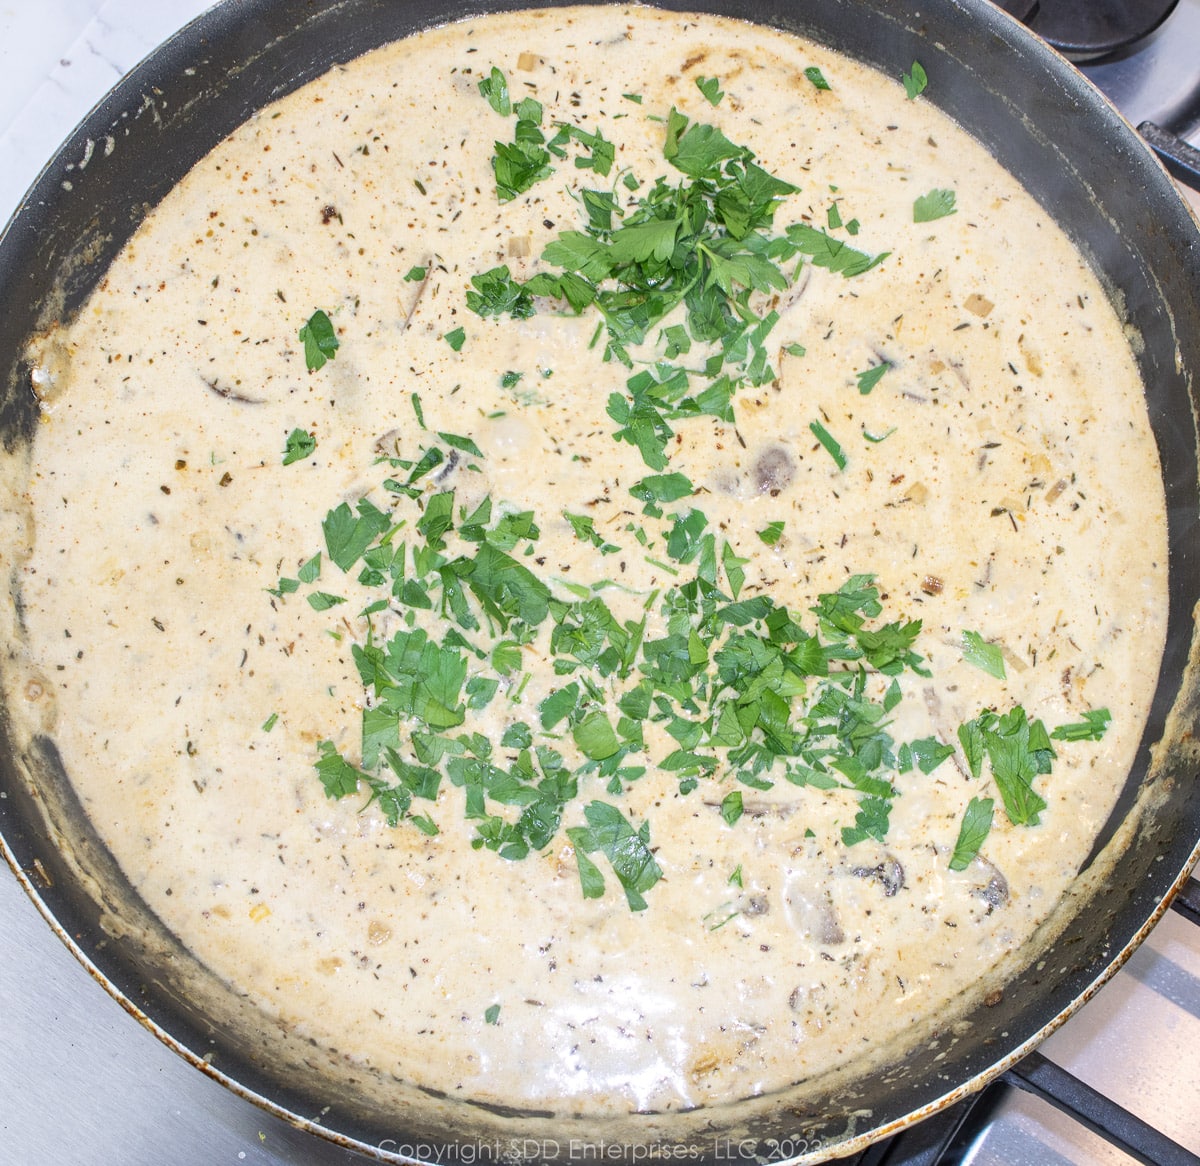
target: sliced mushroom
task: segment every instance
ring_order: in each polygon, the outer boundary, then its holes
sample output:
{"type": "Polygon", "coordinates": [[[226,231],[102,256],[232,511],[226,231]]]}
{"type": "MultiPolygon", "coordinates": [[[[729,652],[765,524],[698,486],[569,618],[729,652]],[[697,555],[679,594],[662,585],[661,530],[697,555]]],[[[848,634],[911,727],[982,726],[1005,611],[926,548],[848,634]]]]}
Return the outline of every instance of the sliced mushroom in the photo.
{"type": "Polygon", "coordinates": [[[894,897],[905,885],[905,874],[903,866],[895,857],[887,855],[882,862],[873,867],[857,866],[851,869],[850,873],[856,877],[869,879],[879,883],[886,897],[894,897]]]}
{"type": "Polygon", "coordinates": [[[1007,903],[1010,896],[1009,885],[1003,873],[994,864],[979,854],[972,865],[981,869],[987,876],[987,882],[976,886],[972,889],[971,894],[987,903],[990,911],[1007,903]]]}
{"type": "Polygon", "coordinates": [[[797,469],[791,453],[781,446],[771,445],[759,454],[753,465],[752,474],[756,490],[760,493],[775,495],[792,483],[797,469]]]}
{"type": "Polygon", "coordinates": [[[810,891],[801,885],[798,877],[788,878],[784,899],[785,914],[788,922],[796,932],[818,944],[827,945],[836,945],[845,942],[845,934],[836,915],[828,889],[810,891]]]}
{"type": "Polygon", "coordinates": [[[456,449],[451,449],[444,464],[438,469],[434,477],[434,483],[440,485],[452,474],[457,467],[460,460],[460,455],[456,449]]]}

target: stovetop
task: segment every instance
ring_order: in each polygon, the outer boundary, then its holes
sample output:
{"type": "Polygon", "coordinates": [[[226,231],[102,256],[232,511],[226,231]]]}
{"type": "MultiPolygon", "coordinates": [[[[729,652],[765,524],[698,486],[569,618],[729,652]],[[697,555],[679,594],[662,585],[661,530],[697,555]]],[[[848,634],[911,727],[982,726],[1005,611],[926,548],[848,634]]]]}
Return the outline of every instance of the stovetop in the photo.
{"type": "MultiPolygon", "coordinates": [[[[358,1166],[364,1158],[306,1135],[238,1098],[193,1069],[132,1020],[75,962],[5,868],[0,871],[0,1162],[20,1166],[69,1161],[73,1166],[211,1166],[358,1166]]],[[[1040,1048],[1047,1057],[1156,1126],[1165,1135],[1200,1157],[1200,928],[1171,911],[1112,983],[1040,1048]]],[[[61,140],[115,81],[162,40],[208,5],[198,0],[41,0],[36,4],[0,4],[0,220],[7,216],[61,140]]],[[[1083,68],[1135,125],[1149,119],[1200,146],[1200,0],[1182,0],[1159,31],[1120,59],[1089,63],[1083,68]]],[[[982,1104],[989,1110],[981,1132],[960,1133],[948,1162],[985,1166],[1114,1166],[1134,1160],[1044,1103],[1016,1090],[994,1090],[982,1104]]],[[[869,1150],[869,1163],[914,1166],[932,1161],[921,1149],[869,1150]]],[[[1200,194],[1187,194],[1200,215],[1200,194]]]]}

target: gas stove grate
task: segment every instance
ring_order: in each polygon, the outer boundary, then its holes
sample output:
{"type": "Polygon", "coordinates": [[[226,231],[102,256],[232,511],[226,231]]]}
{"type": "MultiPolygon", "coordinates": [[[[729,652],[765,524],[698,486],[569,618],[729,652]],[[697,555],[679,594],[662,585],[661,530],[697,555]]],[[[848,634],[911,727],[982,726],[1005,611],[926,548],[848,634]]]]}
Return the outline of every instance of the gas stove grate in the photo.
{"type": "MultiPolygon", "coordinates": [[[[874,1144],[856,1156],[840,1159],[837,1166],[957,1166],[967,1160],[967,1155],[992,1118],[1003,1097],[1016,1088],[1040,1098],[1145,1166],[1200,1166],[1200,1157],[1163,1135],[1158,1130],[1058,1066],[1039,1052],[1033,1052],[978,1094],[964,1100],[882,1142],[874,1144]]],[[[1200,880],[1192,878],[1172,903],[1173,910],[1200,927],[1200,880]]]]}

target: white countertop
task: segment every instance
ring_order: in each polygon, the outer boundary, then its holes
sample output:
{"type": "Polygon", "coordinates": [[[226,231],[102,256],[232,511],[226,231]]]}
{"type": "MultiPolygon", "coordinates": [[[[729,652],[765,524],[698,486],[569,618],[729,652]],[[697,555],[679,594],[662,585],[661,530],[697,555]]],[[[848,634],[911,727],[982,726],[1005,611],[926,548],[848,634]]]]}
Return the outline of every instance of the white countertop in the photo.
{"type": "Polygon", "coordinates": [[[9,0],[0,7],[0,207],[6,220],[51,154],[108,89],[162,41],[209,6],[201,0],[38,0],[33,3],[9,0]]]}
{"type": "MultiPolygon", "coordinates": [[[[259,1166],[349,1164],[364,1160],[298,1132],[228,1093],[181,1060],[139,1026],[83,971],[41,919],[9,871],[0,864],[0,1100],[0,1159],[12,1166],[39,1166],[56,1161],[77,1166],[147,1166],[251,1163],[259,1166]]],[[[208,6],[201,0],[45,0],[33,3],[0,3],[0,222],[7,219],[56,147],[111,85],[161,41],[208,6]]],[[[1146,950],[1137,954],[1143,968],[1167,958],[1146,950]]],[[[1163,942],[1175,934],[1170,919],[1163,942]]]]}
{"type": "MultiPolygon", "coordinates": [[[[55,1162],[81,1166],[292,1166],[343,1166],[365,1160],[299,1132],[226,1091],[182,1060],[137,1023],[88,975],[46,925],[4,863],[0,862],[0,1127],[0,1160],[7,1166],[46,1166],[55,1162]]],[[[0,223],[7,220],[54,151],[109,88],[162,41],[209,6],[204,0],[8,0],[0,5],[0,223]]]]}

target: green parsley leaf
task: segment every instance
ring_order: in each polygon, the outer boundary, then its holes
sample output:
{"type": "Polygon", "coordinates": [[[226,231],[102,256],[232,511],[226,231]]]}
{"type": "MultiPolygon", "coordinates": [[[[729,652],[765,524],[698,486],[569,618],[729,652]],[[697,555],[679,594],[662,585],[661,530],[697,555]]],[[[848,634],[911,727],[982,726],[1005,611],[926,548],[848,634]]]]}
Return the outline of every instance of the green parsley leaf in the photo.
{"type": "Polygon", "coordinates": [[[347,762],[338,752],[332,741],[324,740],[319,745],[321,755],[316,764],[317,771],[327,796],[332,799],[339,799],[357,792],[359,780],[366,776],[347,762]]]}
{"type": "Polygon", "coordinates": [[[613,273],[614,261],[606,245],[579,231],[563,231],[543,250],[542,258],[545,262],[574,271],[586,280],[597,282],[606,278],[613,273]]]}
{"type": "Polygon", "coordinates": [[[464,581],[492,618],[505,629],[513,619],[535,628],[547,616],[550,594],[548,586],[526,567],[489,541],[480,547],[473,560],[459,563],[464,581]]]}
{"type": "Polygon", "coordinates": [[[858,389],[861,395],[868,395],[888,371],[891,366],[885,362],[855,373],[858,389]]]}
{"type": "Polygon", "coordinates": [[[884,841],[889,825],[891,801],[882,797],[866,796],[860,802],[853,827],[843,827],[841,832],[843,844],[849,847],[870,838],[880,842],[884,841]]]}
{"type": "Polygon", "coordinates": [[[582,753],[592,760],[601,761],[616,754],[620,748],[620,743],[606,713],[602,710],[594,710],[583,717],[573,728],[573,738],[582,753]]]}
{"type": "Polygon", "coordinates": [[[514,640],[500,640],[493,648],[491,658],[493,666],[501,676],[507,676],[516,671],[520,670],[522,658],[520,647],[514,640]]]}
{"type": "Polygon", "coordinates": [[[309,370],[316,371],[323,367],[327,360],[334,359],[340,344],[329,316],[323,310],[317,309],[299,330],[298,337],[304,344],[306,365],[309,370]]]}
{"type": "Polygon", "coordinates": [[[409,282],[421,282],[426,278],[427,270],[426,266],[414,265],[409,270],[403,277],[404,281],[409,282]]]}
{"type": "MultiPolygon", "coordinates": [[[[586,857],[584,850],[573,842],[583,897],[587,899],[599,898],[603,896],[605,887],[603,875],[596,864],[586,857]]],[[[580,829],[581,837],[591,840],[591,833],[580,829]]],[[[570,838],[572,831],[568,829],[567,833],[570,838]]]]}
{"type": "Polygon", "coordinates": [[[721,555],[721,564],[730,588],[730,593],[735,600],[737,599],[745,580],[745,574],[742,569],[751,559],[738,557],[728,541],[723,543],[721,555]]]}
{"type": "Polygon", "coordinates": [[[542,728],[546,730],[552,730],[561,721],[574,713],[581,694],[579,683],[572,682],[548,695],[538,706],[542,728]]]}
{"type": "Polygon", "coordinates": [[[272,712],[261,727],[262,731],[269,732],[273,729],[279,718],[278,712],[272,712]]]}
{"type": "Polygon", "coordinates": [[[682,473],[674,472],[669,474],[650,475],[641,479],[629,488],[630,494],[636,499],[645,503],[643,512],[654,517],[661,517],[663,512],[656,504],[673,502],[692,495],[695,491],[692,482],[682,473]]]}
{"type": "Polygon", "coordinates": [[[670,258],[675,250],[677,235],[683,224],[679,219],[653,220],[647,222],[627,225],[614,232],[606,255],[616,266],[640,263],[653,259],[661,263],[670,258]]]}
{"type": "Polygon", "coordinates": [[[471,438],[464,436],[438,430],[438,437],[446,444],[453,448],[480,458],[484,457],[483,452],[471,438]]]}
{"type": "Polygon", "coordinates": [[[1040,812],[1048,805],[1044,799],[1031,789],[1034,776],[1049,773],[1054,753],[1041,721],[1028,722],[1023,709],[1018,707],[1001,719],[995,733],[985,736],[989,760],[1009,818],[1016,825],[1038,825],[1040,812]]]}
{"type": "Polygon", "coordinates": [[[889,256],[890,252],[883,252],[873,257],[850,246],[845,240],[835,238],[823,230],[804,223],[797,223],[786,228],[785,234],[788,240],[801,252],[809,256],[813,264],[849,278],[860,276],[881,263],[889,256]]]}
{"type": "Polygon", "coordinates": [[[467,290],[466,301],[468,308],[482,317],[509,315],[514,319],[523,319],[532,316],[535,310],[532,294],[514,281],[507,265],[502,265],[472,277],[472,290],[467,290]]]}
{"type": "Polygon", "coordinates": [[[1015,825],[1037,825],[1048,803],[1031,787],[1035,777],[1050,773],[1055,754],[1049,737],[1041,720],[1029,721],[1024,709],[1018,705],[1002,716],[988,710],[972,721],[959,727],[958,734],[973,775],[979,776],[982,759],[985,753],[1010,820],[1015,825]]]}
{"type": "Polygon", "coordinates": [[[1111,722],[1111,715],[1107,707],[1094,710],[1089,710],[1084,713],[1084,721],[1060,725],[1050,733],[1050,739],[1068,741],[1100,740],[1111,722]]]}
{"type": "Polygon", "coordinates": [[[734,789],[723,798],[720,808],[721,816],[728,825],[733,826],[741,817],[744,811],[742,791],[734,789]]]}
{"type": "Polygon", "coordinates": [[[573,125],[564,124],[561,128],[589,153],[576,158],[574,164],[577,169],[591,169],[601,176],[608,176],[615,161],[615,144],[605,139],[599,129],[592,133],[573,125]]]}
{"type": "Polygon", "coordinates": [[[602,554],[611,554],[619,551],[619,547],[606,541],[595,528],[594,521],[591,516],[574,515],[564,510],[563,515],[572,527],[576,538],[581,541],[589,543],[600,550],[602,554]]]}
{"type": "Polygon", "coordinates": [[[715,77],[707,78],[699,76],[694,80],[697,86],[711,105],[717,106],[726,94],[719,89],[719,80],[715,77]]]}
{"type": "Polygon", "coordinates": [[[493,67],[487,77],[480,80],[478,84],[479,92],[484,96],[495,112],[505,117],[509,116],[512,111],[511,101],[505,75],[497,68],[493,67]]]}
{"type": "Polygon", "coordinates": [[[957,734],[973,778],[977,779],[981,776],[983,761],[986,755],[983,722],[981,717],[958,726],[957,734]]]}
{"type": "Polygon", "coordinates": [[[935,189],[915,199],[913,210],[913,222],[918,223],[933,221],[956,213],[956,193],[951,189],[935,189]]]}
{"type": "MultiPolygon", "coordinates": [[[[600,801],[592,801],[585,807],[584,814],[589,827],[568,829],[567,833],[579,857],[600,850],[605,854],[624,890],[631,911],[646,910],[647,904],[643,896],[663,875],[650,850],[648,822],[636,831],[616,807],[600,801]]],[[[580,862],[581,882],[584,881],[584,867],[580,862]]],[[[584,894],[588,897],[588,884],[584,882],[584,894]]],[[[589,864],[597,877],[599,873],[593,864],[589,864]]],[[[600,885],[602,894],[603,881],[601,876],[600,885]]]]}
{"type": "Polygon", "coordinates": [[[306,459],[314,452],[317,446],[316,439],[308,432],[297,427],[287,437],[282,464],[287,465],[306,459]]]}
{"type": "Polygon", "coordinates": [[[942,744],[935,736],[911,741],[905,748],[913,763],[926,775],[931,774],[947,759],[955,753],[953,745],[942,744]]]}
{"type": "Polygon", "coordinates": [[[456,353],[461,350],[465,341],[465,332],[464,327],[460,326],[444,334],[443,338],[456,353]]]}
{"type": "Polygon", "coordinates": [[[758,536],[763,543],[769,546],[773,546],[778,543],[784,530],[785,524],[783,520],[777,520],[769,523],[764,529],[757,532],[758,536]]]}
{"type": "Polygon", "coordinates": [[[749,159],[750,151],[733,143],[716,127],[699,123],[688,125],[688,119],[673,109],[668,120],[668,135],[663,150],[664,156],[674,167],[690,177],[712,180],[719,178],[722,164],[734,160],[749,159]]]}
{"type": "Polygon", "coordinates": [[[375,539],[390,527],[390,517],[364,497],[357,504],[358,513],[357,517],[345,501],[328,513],[322,524],[328,557],[344,571],[348,572],[375,539]]]}
{"type": "Polygon", "coordinates": [[[813,66],[805,68],[804,73],[806,77],[817,90],[824,90],[829,91],[831,87],[819,67],[813,66]]]}
{"type": "Polygon", "coordinates": [[[845,470],[847,463],[847,459],[840,445],[819,421],[812,421],[809,426],[810,430],[833,459],[839,470],[845,470]]]}
{"type": "Polygon", "coordinates": [[[503,748],[529,749],[533,743],[532,731],[529,725],[524,722],[517,722],[507,727],[503,735],[501,743],[503,748]]]}
{"type": "Polygon", "coordinates": [[[995,678],[1003,680],[1007,677],[1002,649],[997,645],[985,641],[979,633],[972,631],[963,631],[963,660],[979,668],[995,678]]]}
{"type": "Polygon", "coordinates": [[[966,807],[952,856],[949,863],[949,868],[954,871],[964,871],[974,859],[990,833],[993,821],[993,799],[973,797],[966,807]]]}
{"type": "Polygon", "coordinates": [[[497,1025],[502,1007],[498,1004],[491,1004],[485,1011],[484,1015],[485,1023],[491,1025],[497,1025]]]}
{"type": "Polygon", "coordinates": [[[913,100],[927,88],[928,78],[925,70],[919,62],[914,61],[910,72],[903,73],[902,78],[908,100],[913,100]]]}
{"type": "Polygon", "coordinates": [[[514,142],[508,143],[495,141],[492,161],[498,201],[511,201],[553,173],[543,133],[534,121],[521,119],[516,122],[514,142]]]}

